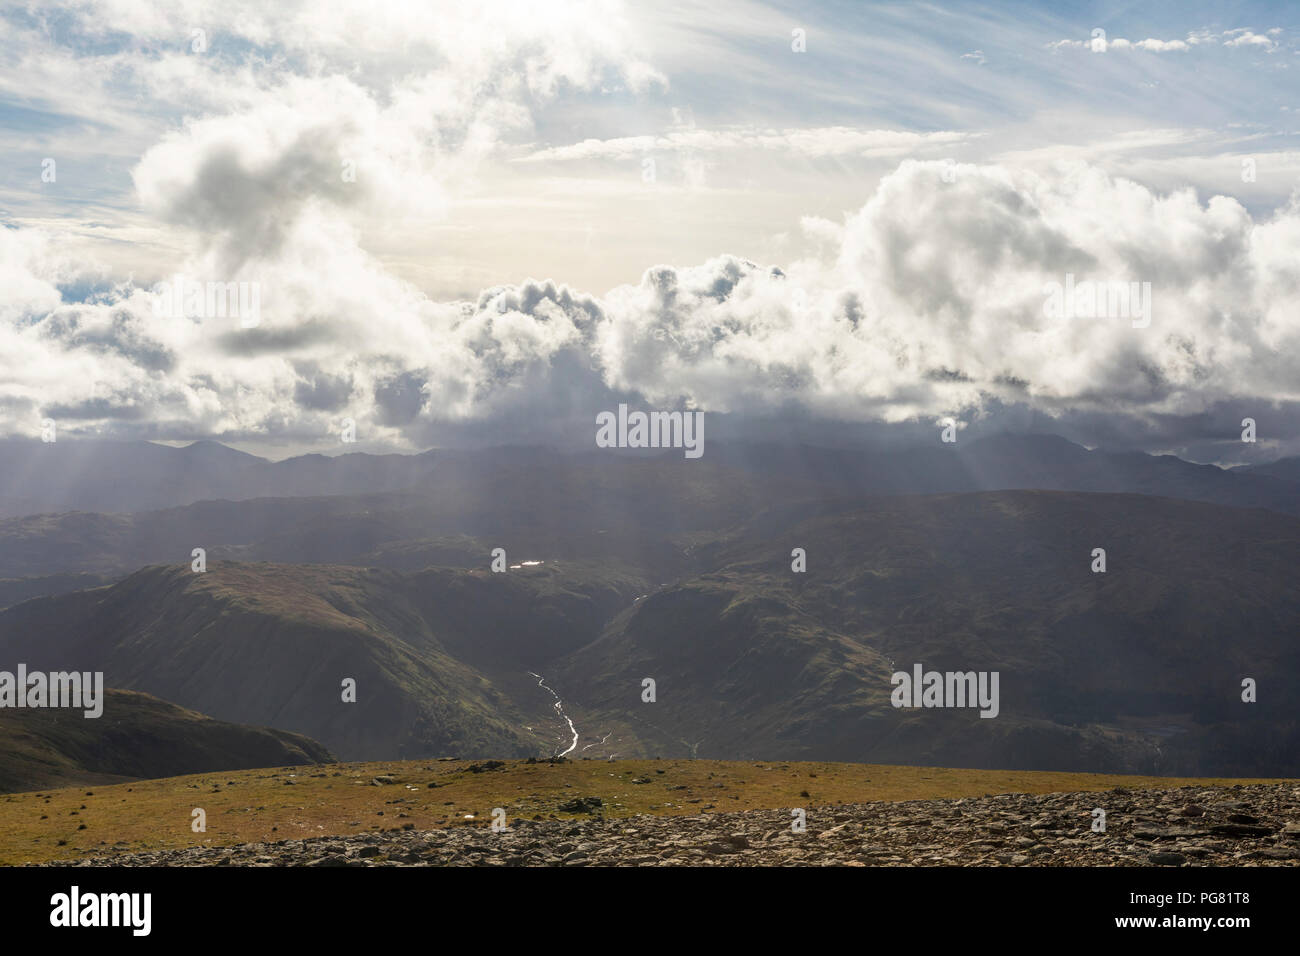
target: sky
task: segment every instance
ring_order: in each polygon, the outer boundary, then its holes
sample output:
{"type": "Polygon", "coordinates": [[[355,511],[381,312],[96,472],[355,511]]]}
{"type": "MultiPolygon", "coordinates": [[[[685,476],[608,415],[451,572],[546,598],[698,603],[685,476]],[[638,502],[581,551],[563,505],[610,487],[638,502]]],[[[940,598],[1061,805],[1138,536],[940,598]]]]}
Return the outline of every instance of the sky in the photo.
{"type": "Polygon", "coordinates": [[[1234,464],[1300,453],[1300,8],[1291,3],[806,4],[424,2],[0,2],[0,436],[35,436],[52,419],[63,437],[212,438],[263,454],[368,449],[417,450],[448,442],[593,442],[595,415],[622,402],[653,409],[698,409],[741,432],[935,435],[949,417],[968,435],[1002,427],[1054,431],[1076,440],[1234,464]],[[244,289],[245,317],[166,302],[175,281],[244,289]],[[1101,290],[1102,307],[1052,311],[1052,288],[1101,290]],[[1258,442],[1241,443],[1242,418],[1257,420],[1258,442]],[[358,446],[340,446],[343,420],[355,422],[358,446]]]}

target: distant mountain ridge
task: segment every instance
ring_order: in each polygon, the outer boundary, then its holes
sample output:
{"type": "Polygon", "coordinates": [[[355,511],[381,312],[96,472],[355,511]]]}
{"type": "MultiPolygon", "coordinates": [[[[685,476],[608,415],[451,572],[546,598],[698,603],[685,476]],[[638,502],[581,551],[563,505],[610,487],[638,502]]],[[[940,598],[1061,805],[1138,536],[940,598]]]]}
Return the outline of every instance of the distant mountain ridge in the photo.
{"type": "Polygon", "coordinates": [[[430,464],[425,456],[346,454],[333,459],[313,454],[274,462],[205,440],[181,448],[147,442],[62,439],[48,444],[33,440],[0,439],[0,517],[76,510],[103,513],[132,512],[174,507],[212,499],[240,500],[260,497],[349,494],[403,489],[419,483],[428,473],[430,464]]]}
{"type": "MultiPolygon", "coordinates": [[[[821,509],[828,502],[910,494],[953,494],[982,490],[1047,490],[1145,494],[1300,515],[1300,483],[1269,475],[1192,464],[1170,457],[1092,452],[1058,437],[1005,435],[972,442],[970,446],[848,450],[774,444],[718,445],[696,462],[674,454],[567,454],[539,448],[503,448],[474,452],[433,452],[413,457],[352,455],[339,460],[311,457],[255,467],[280,470],[276,481],[294,492],[290,497],[206,500],[170,508],[126,513],[69,512],[0,518],[0,606],[90,583],[117,579],[145,565],[186,560],[200,547],[214,560],[349,564],[411,570],[427,566],[484,567],[493,548],[502,547],[512,556],[540,553],[577,560],[605,558],[636,568],[651,580],[665,580],[702,568],[692,541],[799,502],[821,509]],[[307,495],[304,488],[365,486],[365,493],[307,495]]],[[[209,443],[201,448],[164,451],[225,460],[228,450],[209,443]]],[[[96,490],[122,485],[101,475],[96,490]]],[[[235,463],[262,461],[233,452],[235,463]]],[[[202,480],[219,485],[220,468],[202,480]]]]}
{"type": "MultiPolygon", "coordinates": [[[[413,455],[352,453],[331,457],[315,453],[273,462],[207,440],[179,448],[149,443],[67,439],[52,443],[0,439],[0,518],[72,511],[119,513],[153,511],[207,501],[433,491],[445,480],[470,484],[509,472],[569,473],[606,468],[616,461],[644,461],[653,456],[606,450],[561,452],[537,447],[504,447],[474,450],[443,449],[413,455]]],[[[786,443],[712,442],[701,460],[684,462],[698,467],[710,462],[741,471],[757,482],[790,481],[827,493],[886,494],[954,493],[1025,488],[1153,494],[1300,514],[1296,458],[1248,468],[1227,469],[1134,452],[1091,451],[1051,434],[999,434],[953,445],[867,445],[860,448],[833,448],[786,443]]]]}
{"type": "Polygon", "coordinates": [[[1250,466],[1243,466],[1232,471],[1248,475],[1263,476],[1271,477],[1294,482],[1300,482],[1300,457],[1288,457],[1269,463],[1250,466]]]}

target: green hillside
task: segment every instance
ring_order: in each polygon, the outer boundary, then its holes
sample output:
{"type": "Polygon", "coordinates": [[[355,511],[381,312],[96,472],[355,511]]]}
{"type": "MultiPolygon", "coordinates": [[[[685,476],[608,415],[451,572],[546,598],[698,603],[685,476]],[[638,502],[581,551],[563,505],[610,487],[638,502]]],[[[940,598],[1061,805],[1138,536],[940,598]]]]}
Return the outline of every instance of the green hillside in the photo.
{"type": "Polygon", "coordinates": [[[270,765],[300,765],[332,761],[330,752],[306,737],[267,728],[243,726],[216,720],[142,693],[107,688],[103,716],[88,720],[78,711],[39,709],[0,709],[0,792],[43,789],[52,787],[172,776],[189,773],[234,770],[270,765]]]}

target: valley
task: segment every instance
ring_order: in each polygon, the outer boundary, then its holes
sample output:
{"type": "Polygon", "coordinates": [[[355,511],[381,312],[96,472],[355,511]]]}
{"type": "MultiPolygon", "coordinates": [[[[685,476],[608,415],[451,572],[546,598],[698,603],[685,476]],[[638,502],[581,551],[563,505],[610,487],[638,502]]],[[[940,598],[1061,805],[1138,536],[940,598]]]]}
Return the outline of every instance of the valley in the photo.
{"type": "MultiPolygon", "coordinates": [[[[181,562],[143,567],[109,586],[30,600],[0,612],[0,655],[33,668],[103,670],[107,687],[140,691],[218,719],[303,734],[344,759],[405,759],[438,752],[485,758],[568,755],[734,759],[833,760],[1183,775],[1300,773],[1300,740],[1287,701],[1299,693],[1300,651],[1293,639],[1300,594],[1291,571],[1300,553],[1300,519],[1269,512],[1147,496],[1001,490],[974,494],[801,500],[775,504],[713,531],[687,509],[663,527],[642,524],[636,536],[599,535],[610,514],[535,516],[532,526],[481,539],[460,537],[468,567],[390,568],[349,564],[211,560],[204,574],[181,562]],[[970,709],[893,708],[891,673],[921,665],[938,671],[999,673],[1000,706],[995,720],[970,709]],[[496,574],[487,568],[492,542],[533,562],[496,574]],[[1092,572],[1090,552],[1104,542],[1111,560],[1106,574],[1092,572]],[[1239,700],[1247,676],[1268,690],[1253,704],[1239,700]],[[795,545],[807,553],[807,571],[793,571],[789,555],[795,545]],[[356,703],[340,699],[345,679],[357,682],[356,703]],[[647,678],[658,687],[653,703],[641,699],[647,678]],[[600,539],[600,559],[586,548],[600,539]]],[[[372,509],[366,520],[378,528],[405,520],[400,503],[395,513],[372,509]]]]}

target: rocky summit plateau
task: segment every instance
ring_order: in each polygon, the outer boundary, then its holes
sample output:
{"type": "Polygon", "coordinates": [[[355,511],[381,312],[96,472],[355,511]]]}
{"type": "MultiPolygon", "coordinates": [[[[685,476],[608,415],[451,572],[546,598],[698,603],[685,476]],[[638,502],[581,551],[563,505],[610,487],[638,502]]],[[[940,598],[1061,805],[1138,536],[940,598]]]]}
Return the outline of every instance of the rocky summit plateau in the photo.
{"type": "Polygon", "coordinates": [[[599,797],[574,797],[591,819],[509,821],[499,833],[486,824],[427,830],[397,829],[377,833],[97,856],[50,864],[89,866],[689,866],[1292,866],[1300,864],[1300,787],[1293,783],[1002,795],[972,798],[843,804],[805,808],[805,832],[792,832],[793,810],[756,810],[687,816],[640,815],[606,820],[599,797]],[[1092,829],[1098,807],[1106,811],[1104,833],[1092,829]]]}

